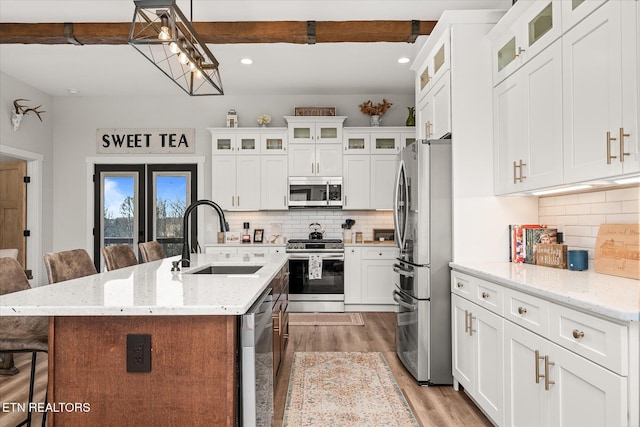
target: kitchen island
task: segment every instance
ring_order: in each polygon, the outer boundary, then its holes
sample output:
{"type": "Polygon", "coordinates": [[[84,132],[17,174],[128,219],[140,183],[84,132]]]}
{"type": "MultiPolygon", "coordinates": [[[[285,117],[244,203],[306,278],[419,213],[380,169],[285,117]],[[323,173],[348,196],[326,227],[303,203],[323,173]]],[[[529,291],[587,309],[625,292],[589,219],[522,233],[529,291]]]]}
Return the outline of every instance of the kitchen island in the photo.
{"type": "Polygon", "coordinates": [[[252,306],[287,263],[287,255],[280,254],[264,257],[193,254],[190,267],[172,273],[172,262],[180,257],[171,258],[1,296],[0,316],[50,316],[48,400],[53,406],[47,417],[52,425],[191,425],[235,425],[238,415],[239,320],[252,306]],[[262,266],[256,272],[248,274],[192,274],[212,266],[239,266],[262,266]],[[145,348],[144,341],[127,345],[128,336],[150,338],[150,348],[145,348]],[[132,371],[128,365],[143,362],[132,371]]]}

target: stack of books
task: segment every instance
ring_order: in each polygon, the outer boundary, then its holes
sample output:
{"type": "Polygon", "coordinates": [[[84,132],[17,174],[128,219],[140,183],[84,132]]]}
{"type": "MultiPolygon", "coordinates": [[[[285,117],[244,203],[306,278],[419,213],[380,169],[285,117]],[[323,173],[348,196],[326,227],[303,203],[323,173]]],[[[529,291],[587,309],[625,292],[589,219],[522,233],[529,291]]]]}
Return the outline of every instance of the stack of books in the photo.
{"type": "Polygon", "coordinates": [[[538,224],[527,224],[525,225],[510,225],[510,261],[516,263],[522,263],[542,265],[560,268],[566,268],[566,245],[558,244],[557,237],[557,229],[538,224]]]}

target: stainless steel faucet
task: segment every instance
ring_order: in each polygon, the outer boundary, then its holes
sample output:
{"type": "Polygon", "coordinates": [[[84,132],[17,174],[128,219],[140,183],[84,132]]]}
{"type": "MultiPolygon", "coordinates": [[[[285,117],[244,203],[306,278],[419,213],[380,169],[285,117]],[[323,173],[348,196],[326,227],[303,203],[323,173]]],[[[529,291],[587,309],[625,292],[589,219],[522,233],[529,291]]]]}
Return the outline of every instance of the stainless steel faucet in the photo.
{"type": "Polygon", "coordinates": [[[198,205],[207,205],[213,208],[218,213],[220,224],[220,231],[224,232],[229,230],[229,226],[226,221],[224,213],[220,206],[214,202],[209,200],[198,200],[187,207],[184,214],[183,221],[183,244],[181,262],[182,260],[182,267],[190,267],[190,256],[191,250],[189,242],[189,233],[188,220],[191,213],[198,205]]]}

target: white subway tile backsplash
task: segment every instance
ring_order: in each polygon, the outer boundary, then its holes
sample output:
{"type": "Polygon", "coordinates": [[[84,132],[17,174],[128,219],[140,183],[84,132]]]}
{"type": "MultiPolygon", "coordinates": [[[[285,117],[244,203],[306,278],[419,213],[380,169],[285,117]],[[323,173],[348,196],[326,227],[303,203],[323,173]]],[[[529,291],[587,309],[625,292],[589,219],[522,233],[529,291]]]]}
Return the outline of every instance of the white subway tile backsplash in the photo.
{"type": "Polygon", "coordinates": [[[613,190],[609,190],[605,192],[606,201],[636,201],[637,204],[640,197],[640,188],[636,187],[632,187],[630,188],[626,188],[613,190]]]}
{"type": "Polygon", "coordinates": [[[347,218],[354,219],[356,222],[351,231],[362,231],[364,240],[373,240],[373,228],[393,228],[393,217],[391,211],[354,211],[311,209],[294,209],[287,211],[239,212],[226,212],[226,217],[232,231],[242,231],[243,222],[250,222],[251,234],[255,228],[261,228],[265,230],[265,238],[274,234],[271,230],[273,224],[281,224],[282,235],[289,239],[294,238],[307,238],[309,231],[309,225],[317,221],[324,230],[326,238],[341,238],[343,230],[341,226],[347,218]]]}
{"type": "Polygon", "coordinates": [[[594,203],[590,205],[592,214],[616,214],[621,212],[621,202],[609,202],[607,203],[594,203]]]}
{"type": "Polygon", "coordinates": [[[640,223],[640,186],[634,186],[625,188],[606,190],[562,196],[541,197],[538,204],[539,208],[539,223],[549,225],[554,224],[559,230],[564,232],[564,243],[568,245],[568,249],[584,249],[588,251],[589,257],[593,259],[595,242],[601,224],[635,224],[640,223]]]}

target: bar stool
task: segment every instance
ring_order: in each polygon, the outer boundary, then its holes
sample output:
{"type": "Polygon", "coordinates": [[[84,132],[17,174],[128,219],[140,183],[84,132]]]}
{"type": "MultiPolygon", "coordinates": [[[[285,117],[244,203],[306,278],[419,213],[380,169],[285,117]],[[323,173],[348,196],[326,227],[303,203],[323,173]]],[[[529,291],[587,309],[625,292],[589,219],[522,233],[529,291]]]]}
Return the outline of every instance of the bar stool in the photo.
{"type": "Polygon", "coordinates": [[[47,271],[48,279],[50,284],[87,276],[98,273],[89,254],[83,249],[73,249],[75,250],[64,251],[53,253],[44,253],[44,260],[47,271]]]}
{"type": "MultiPolygon", "coordinates": [[[[0,320],[0,352],[28,352],[32,353],[28,403],[30,407],[33,400],[35,377],[35,371],[38,352],[48,353],[48,318],[31,316],[2,316],[0,320]]],[[[22,267],[15,259],[8,257],[0,258],[0,295],[30,289],[30,285],[22,267]]],[[[24,425],[31,426],[32,413],[28,410],[26,419],[19,423],[16,427],[24,425]]],[[[46,411],[43,415],[42,426],[46,425],[46,411]]]]}
{"type": "Polygon", "coordinates": [[[159,242],[155,241],[149,242],[143,242],[139,243],[139,247],[142,258],[144,263],[161,259],[166,258],[165,252],[159,242]]]}
{"type": "Polygon", "coordinates": [[[130,245],[126,244],[121,244],[119,245],[115,245],[104,247],[102,249],[102,253],[105,260],[106,267],[108,271],[114,270],[135,265],[139,264],[138,263],[137,259],[130,245]]]}

